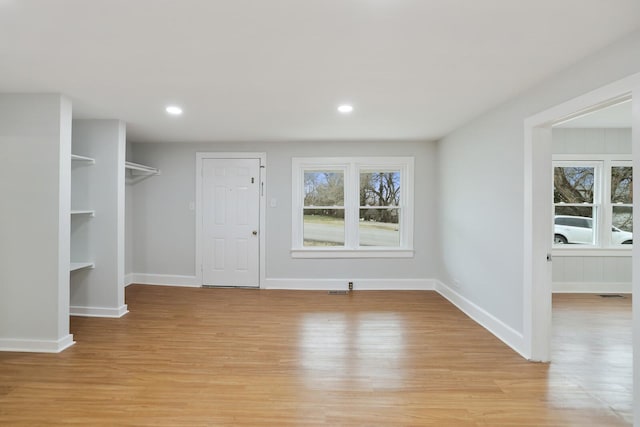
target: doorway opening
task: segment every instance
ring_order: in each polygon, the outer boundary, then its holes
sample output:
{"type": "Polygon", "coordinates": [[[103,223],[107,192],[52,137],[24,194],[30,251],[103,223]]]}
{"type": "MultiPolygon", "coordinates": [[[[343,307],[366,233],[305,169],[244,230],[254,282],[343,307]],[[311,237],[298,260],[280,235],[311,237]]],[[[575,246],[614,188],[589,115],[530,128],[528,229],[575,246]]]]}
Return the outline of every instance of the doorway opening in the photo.
{"type": "MultiPolygon", "coordinates": [[[[576,117],[618,102],[625,97],[632,96],[632,126],[636,131],[632,133],[632,163],[635,170],[640,170],[640,76],[640,72],[556,106],[526,119],[524,123],[525,136],[524,151],[524,208],[523,287],[524,291],[523,320],[524,353],[529,360],[547,362],[551,360],[552,314],[552,241],[549,237],[554,231],[553,211],[549,208],[552,197],[552,137],[551,126],[569,118],[576,117]]],[[[640,328],[632,326],[633,367],[633,408],[640,408],[640,328]]],[[[640,289],[640,262],[632,264],[632,290],[637,296],[640,289]]],[[[632,300],[632,325],[640,324],[640,305],[638,298],[632,300]]],[[[640,246],[636,244],[632,249],[633,259],[640,259],[640,246]]],[[[640,220],[637,214],[633,220],[633,228],[640,229],[640,220]]],[[[636,200],[631,206],[637,211],[638,204],[636,200]]]]}
{"type": "MultiPolygon", "coordinates": [[[[634,127],[638,126],[638,101],[640,93],[640,73],[588,93],[525,119],[524,212],[524,264],[523,268],[524,296],[523,324],[524,352],[531,361],[550,361],[552,305],[552,254],[554,223],[554,211],[550,208],[553,196],[552,141],[552,126],[593,112],[606,107],[621,103],[636,92],[632,102],[634,127]]],[[[632,162],[636,169],[640,171],[640,135],[636,132],[632,140],[632,162]]],[[[640,289],[640,266],[632,265],[632,288],[640,289]]],[[[631,250],[637,260],[638,244],[631,250]]],[[[633,219],[634,227],[638,228],[638,216],[633,219]]],[[[631,204],[634,209],[637,202],[631,204]]]]}
{"type": "Polygon", "coordinates": [[[569,379],[579,387],[583,400],[604,402],[619,418],[632,423],[633,390],[631,283],[633,228],[632,110],[630,96],[617,99],[594,111],[553,124],[551,131],[552,173],[552,193],[551,208],[553,217],[552,272],[552,332],[549,374],[551,380],[564,381],[569,379]]]}

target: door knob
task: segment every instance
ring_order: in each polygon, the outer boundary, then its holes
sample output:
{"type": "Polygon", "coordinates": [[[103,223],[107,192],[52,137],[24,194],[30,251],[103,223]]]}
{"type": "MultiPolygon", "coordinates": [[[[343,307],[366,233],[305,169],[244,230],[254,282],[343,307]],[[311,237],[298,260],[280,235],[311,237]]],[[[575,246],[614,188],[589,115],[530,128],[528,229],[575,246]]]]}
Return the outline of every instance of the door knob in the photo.
{"type": "Polygon", "coordinates": [[[254,236],[258,234],[259,233],[255,230],[253,231],[252,232],[252,233],[254,236]]]}

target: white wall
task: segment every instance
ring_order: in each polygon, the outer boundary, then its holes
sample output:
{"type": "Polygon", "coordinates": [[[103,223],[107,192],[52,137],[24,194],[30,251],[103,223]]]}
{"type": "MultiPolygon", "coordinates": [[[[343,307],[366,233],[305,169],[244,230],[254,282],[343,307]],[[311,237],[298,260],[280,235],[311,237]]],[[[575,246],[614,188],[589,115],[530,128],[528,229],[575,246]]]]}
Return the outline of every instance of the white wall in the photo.
{"type": "MultiPolygon", "coordinates": [[[[556,250],[553,253],[552,279],[554,292],[625,293],[631,292],[631,276],[632,260],[630,251],[620,256],[613,255],[601,256],[563,256],[562,251],[556,250]]],[[[553,128],[552,133],[552,154],[631,154],[631,128],[553,128]]]]}
{"type": "Polygon", "coordinates": [[[266,214],[266,279],[432,279],[437,271],[435,232],[435,142],[387,142],[247,143],[210,144],[151,144],[145,143],[133,144],[131,160],[162,169],[160,174],[134,184],[135,197],[133,201],[134,271],[138,274],[195,276],[195,212],[189,209],[189,204],[195,201],[195,153],[208,151],[233,152],[247,151],[267,153],[267,200],[277,199],[277,208],[268,207],[266,214]],[[297,156],[415,156],[415,257],[410,259],[292,259],[290,255],[291,241],[291,158],[297,156]]]}
{"type": "Polygon", "coordinates": [[[640,71],[640,32],[636,32],[594,55],[555,75],[544,82],[474,120],[451,134],[438,143],[439,229],[443,231],[439,238],[442,257],[439,275],[442,282],[458,292],[463,299],[485,311],[510,328],[523,332],[523,249],[524,206],[523,202],[524,170],[524,120],[529,116],[609,83],[640,71]]]}
{"type": "Polygon", "coordinates": [[[95,217],[81,216],[72,220],[72,246],[71,251],[72,261],[91,261],[95,263],[95,268],[76,271],[71,274],[71,313],[77,315],[86,315],[106,317],[118,317],[127,312],[124,302],[124,258],[125,247],[124,236],[125,184],[124,180],[125,142],[125,123],[115,120],[73,120],[73,153],[95,159],[95,164],[79,164],[73,166],[71,206],[75,209],[95,209],[95,217]]]}
{"type": "Polygon", "coordinates": [[[0,99],[0,193],[2,197],[0,213],[0,350],[59,351],[74,343],[69,331],[69,275],[70,189],[71,103],[58,95],[1,94],[0,99]]]}
{"type": "Polygon", "coordinates": [[[631,293],[631,279],[632,259],[631,254],[624,256],[560,256],[554,253],[552,270],[553,292],[561,293],[631,293]]]}
{"type": "Polygon", "coordinates": [[[631,128],[552,128],[552,154],[631,154],[631,128]]]}

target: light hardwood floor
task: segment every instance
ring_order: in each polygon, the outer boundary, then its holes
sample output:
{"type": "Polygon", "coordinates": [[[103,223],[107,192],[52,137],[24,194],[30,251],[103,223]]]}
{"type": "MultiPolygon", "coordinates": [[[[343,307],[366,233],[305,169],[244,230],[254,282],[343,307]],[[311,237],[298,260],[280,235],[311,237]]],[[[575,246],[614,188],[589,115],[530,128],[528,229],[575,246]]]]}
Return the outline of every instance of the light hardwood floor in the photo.
{"type": "MultiPolygon", "coordinates": [[[[609,408],[630,424],[632,423],[633,388],[632,367],[632,324],[631,295],[623,295],[619,298],[587,294],[556,294],[553,298],[553,322],[554,330],[552,346],[552,361],[549,372],[550,378],[567,379],[572,386],[582,390],[589,396],[609,408]]],[[[568,398],[574,406],[579,406],[582,402],[568,398]]],[[[591,399],[584,399],[585,406],[591,405],[591,399]]]]}
{"type": "MultiPolygon", "coordinates": [[[[120,319],[72,318],[71,329],[78,344],[59,354],[0,353],[0,425],[79,425],[222,426],[227,425],[270,426],[358,425],[371,426],[607,426],[628,425],[603,398],[587,390],[580,375],[591,376],[589,368],[562,371],[572,360],[551,364],[529,363],[434,292],[356,292],[349,295],[329,295],[325,292],[181,288],[129,285],[126,295],[131,313],[120,319]]],[[[627,373],[614,369],[613,384],[627,373]]]]}

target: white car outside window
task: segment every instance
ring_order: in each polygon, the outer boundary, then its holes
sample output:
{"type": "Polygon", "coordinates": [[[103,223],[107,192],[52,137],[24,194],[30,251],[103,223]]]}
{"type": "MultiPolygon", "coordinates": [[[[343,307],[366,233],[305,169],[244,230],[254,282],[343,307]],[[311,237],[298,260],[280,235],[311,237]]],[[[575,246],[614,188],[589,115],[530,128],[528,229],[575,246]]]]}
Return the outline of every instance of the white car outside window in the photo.
{"type": "MultiPolygon", "coordinates": [[[[593,222],[592,218],[575,216],[569,216],[557,215],[554,220],[554,244],[583,244],[594,245],[594,237],[593,222]]],[[[621,230],[612,226],[612,244],[616,245],[623,244],[632,244],[632,233],[621,230]]]]}
{"type": "Polygon", "coordinates": [[[632,233],[621,230],[619,228],[612,226],[612,243],[616,245],[619,244],[632,244],[633,242],[632,237],[632,233]]]}

